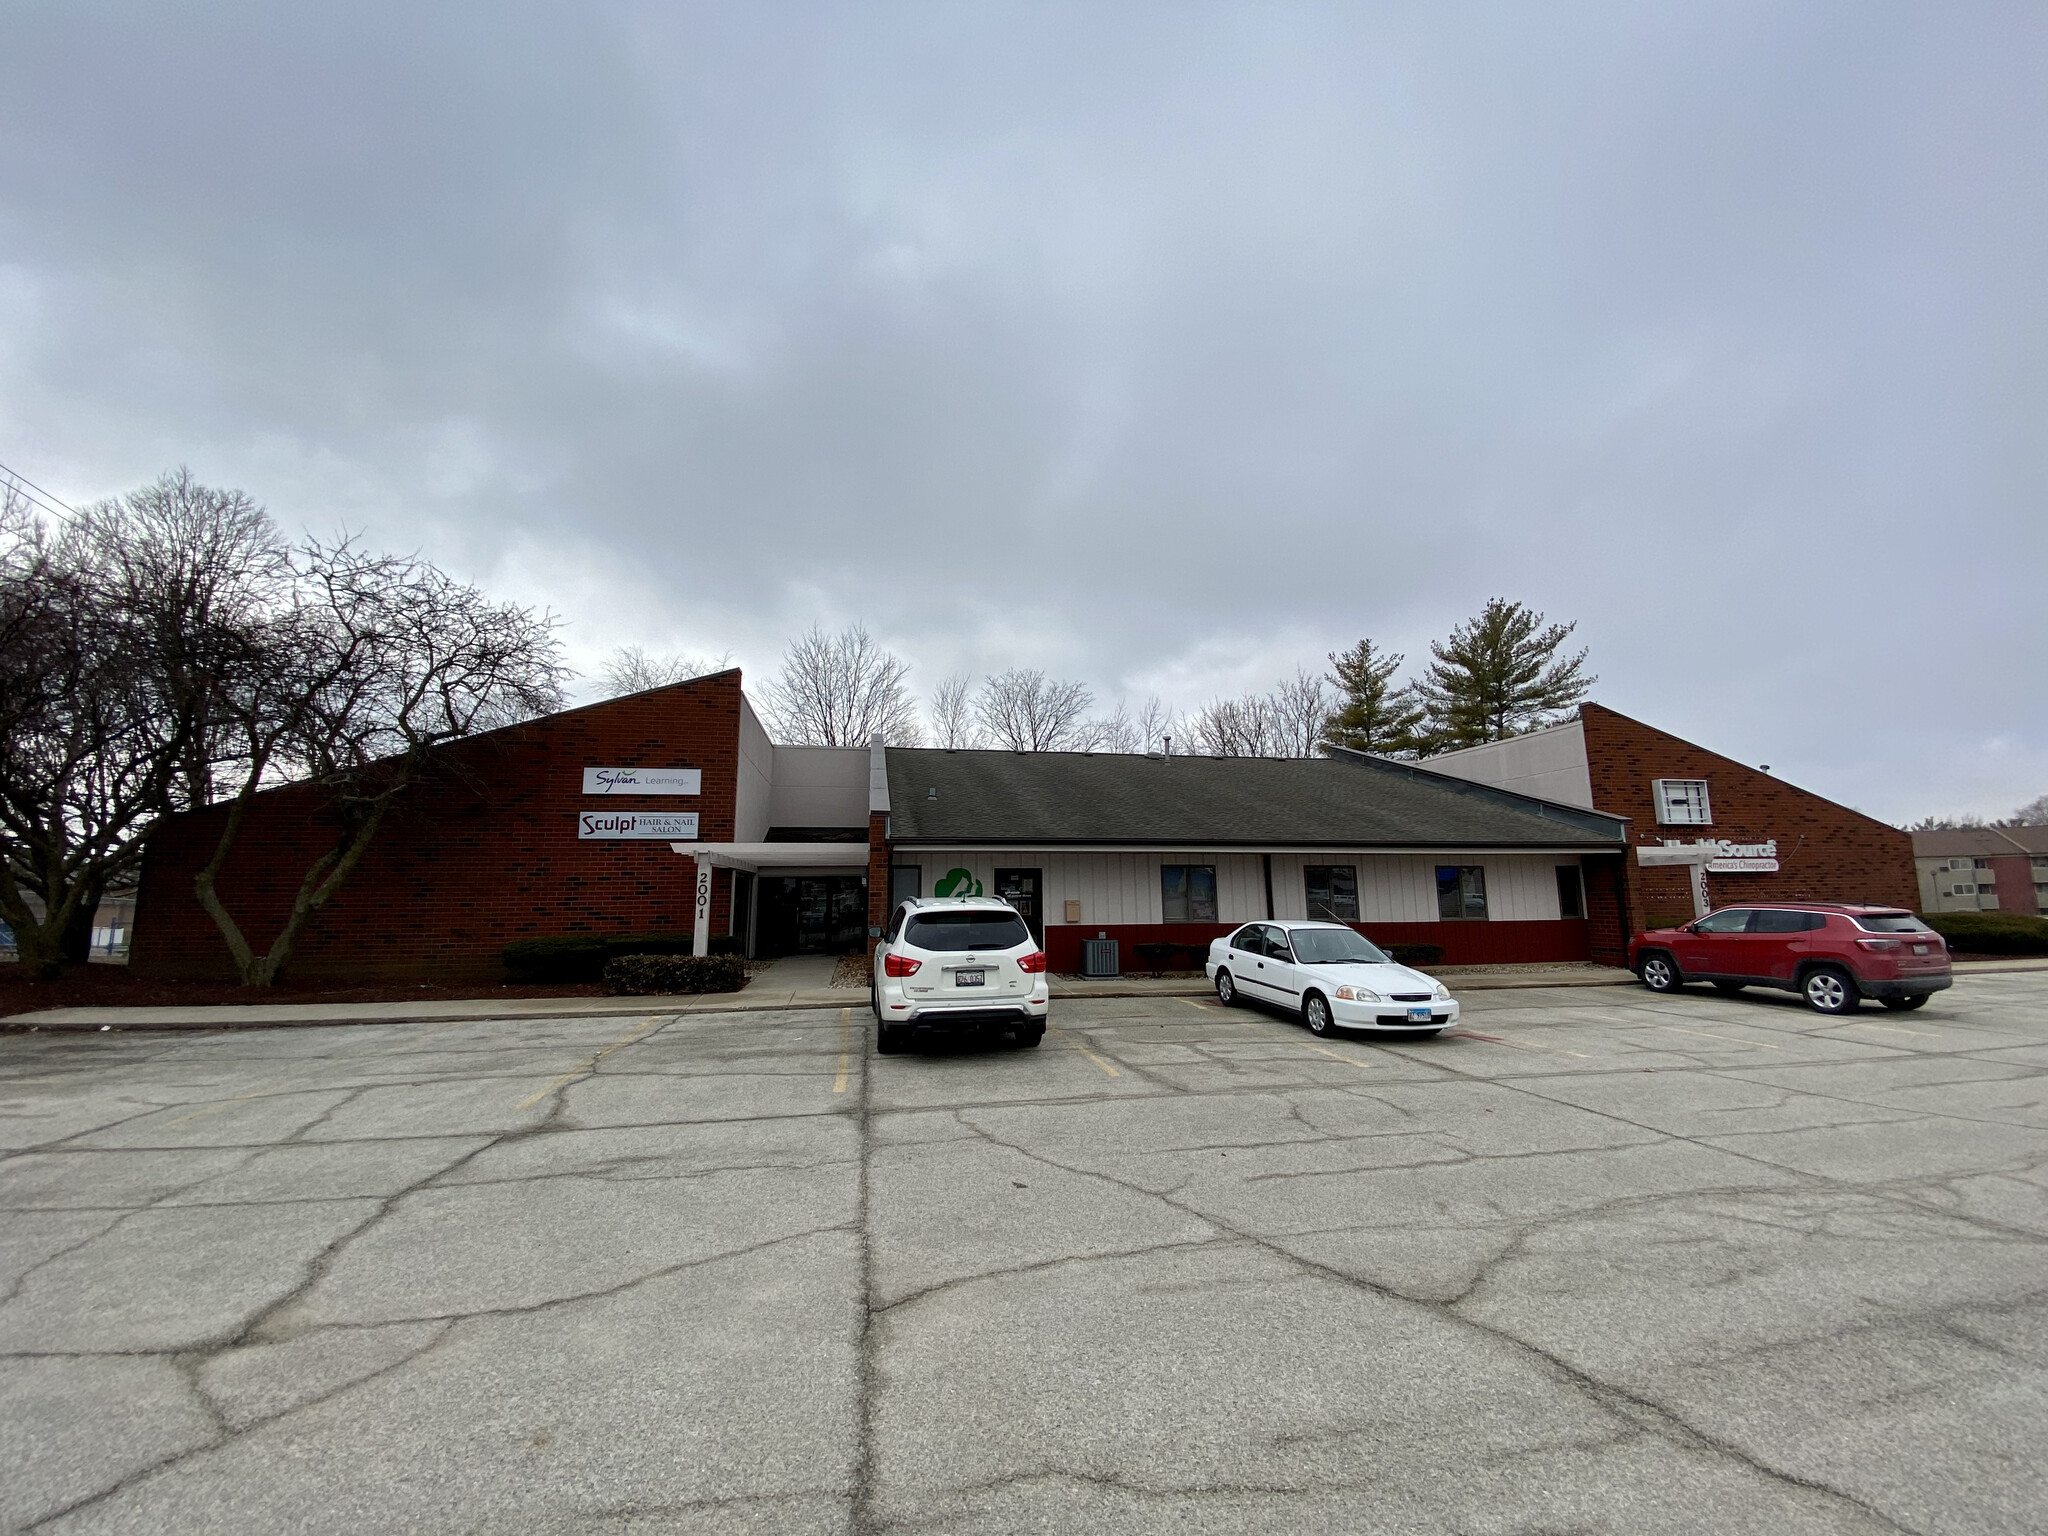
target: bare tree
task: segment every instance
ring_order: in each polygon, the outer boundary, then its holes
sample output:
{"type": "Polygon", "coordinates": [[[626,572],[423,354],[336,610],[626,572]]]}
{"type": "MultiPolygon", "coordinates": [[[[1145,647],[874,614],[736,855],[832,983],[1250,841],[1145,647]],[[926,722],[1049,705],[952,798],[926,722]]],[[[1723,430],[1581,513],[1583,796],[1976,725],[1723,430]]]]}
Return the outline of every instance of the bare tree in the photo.
{"type": "Polygon", "coordinates": [[[974,702],[975,714],[989,740],[998,747],[1016,751],[1059,751],[1080,749],[1086,740],[1084,720],[1094,698],[1082,682],[1049,680],[1042,670],[1015,668],[986,678],[974,702]]]}
{"type": "Polygon", "coordinates": [[[2008,824],[2016,826],[2033,826],[2048,825],[2048,795],[2044,795],[2016,809],[2008,824]]]}
{"type": "Polygon", "coordinates": [[[304,928],[355,869],[399,796],[445,758],[449,744],[560,707],[564,677],[552,617],[515,605],[498,604],[417,557],[370,554],[345,540],[310,544],[299,553],[290,602],[267,617],[260,663],[242,672],[222,703],[241,781],[212,854],[193,879],[196,897],[219,928],[245,986],[269,986],[287,963],[304,928]],[[280,777],[308,781],[322,792],[333,838],[302,876],[286,919],[260,951],[230,910],[217,885],[256,793],[280,777]]]}
{"type": "Polygon", "coordinates": [[[1276,756],[1306,758],[1315,756],[1324,736],[1331,712],[1332,700],[1323,679],[1298,667],[1293,677],[1281,680],[1267,697],[1271,745],[1276,756]]]}
{"type": "Polygon", "coordinates": [[[1270,700],[1262,695],[1248,695],[1238,698],[1213,700],[1188,721],[1188,746],[1196,754],[1223,757],[1259,757],[1285,755],[1277,750],[1279,736],[1270,700]]]}
{"type": "Polygon", "coordinates": [[[0,516],[0,913],[14,929],[25,970],[39,978],[85,956],[94,908],[110,883],[134,877],[143,838],[162,813],[204,801],[212,793],[218,701],[225,678],[246,660],[250,626],[278,579],[283,551],[267,516],[241,493],[201,487],[182,469],[122,499],[98,503],[53,530],[14,504],[0,516]]]}
{"type": "Polygon", "coordinates": [[[904,683],[910,667],[875,641],[862,625],[856,624],[832,636],[815,626],[789,644],[778,676],[761,690],[761,701],[778,740],[789,745],[863,746],[878,734],[890,745],[915,746],[923,739],[914,701],[904,683]]]}
{"type": "Polygon", "coordinates": [[[1120,699],[1111,715],[1085,722],[1078,735],[1085,750],[1113,753],[1136,753],[1143,749],[1143,739],[1138,722],[1131,716],[1127,703],[1120,699]]]}
{"type": "Polygon", "coordinates": [[[1164,750],[1174,735],[1177,721],[1176,712],[1155,695],[1149,697],[1135,720],[1141,750],[1148,753],[1164,750]]]}
{"type": "Polygon", "coordinates": [[[982,745],[982,731],[974,713],[971,676],[965,674],[955,674],[946,678],[933,693],[931,704],[932,740],[936,746],[949,749],[972,748],[982,745]]]}
{"type": "Polygon", "coordinates": [[[605,697],[617,697],[667,686],[723,671],[733,663],[730,650],[715,657],[701,657],[684,653],[652,654],[639,645],[617,647],[601,665],[598,676],[605,689],[605,697]]]}

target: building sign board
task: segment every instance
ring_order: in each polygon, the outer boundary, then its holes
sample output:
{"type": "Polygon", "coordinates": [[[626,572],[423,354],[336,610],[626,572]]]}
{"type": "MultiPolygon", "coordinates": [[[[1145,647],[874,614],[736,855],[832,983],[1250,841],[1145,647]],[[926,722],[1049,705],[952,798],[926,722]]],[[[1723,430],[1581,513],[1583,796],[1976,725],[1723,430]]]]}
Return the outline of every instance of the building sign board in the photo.
{"type": "Polygon", "coordinates": [[[1644,846],[1637,849],[1639,862],[1645,866],[1702,864],[1711,873],[1773,873],[1780,869],[1775,840],[1745,844],[1716,839],[1697,839],[1688,844],[1666,839],[1661,846],[1644,846]]]}
{"type": "Polygon", "coordinates": [[[585,812],[578,816],[578,840],[695,840],[698,836],[699,817],[697,813],[585,812]]]}
{"type": "Polygon", "coordinates": [[[701,770],[694,768],[638,768],[586,766],[583,771],[583,792],[587,795],[628,794],[670,795],[701,795],[701,770]]]}

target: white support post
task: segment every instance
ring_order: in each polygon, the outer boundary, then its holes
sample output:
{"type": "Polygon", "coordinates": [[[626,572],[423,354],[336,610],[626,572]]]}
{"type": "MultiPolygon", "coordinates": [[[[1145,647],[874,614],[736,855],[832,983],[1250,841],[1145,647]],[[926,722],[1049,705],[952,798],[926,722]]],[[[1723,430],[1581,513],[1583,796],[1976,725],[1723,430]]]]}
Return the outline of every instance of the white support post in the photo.
{"type": "Polygon", "coordinates": [[[1690,885],[1696,919],[1708,915],[1711,909],[1705,863],[1693,863],[1689,867],[1690,885]]]}
{"type": "Polygon", "coordinates": [[[696,956],[708,955],[709,926],[712,899],[713,865],[709,859],[700,855],[696,859],[696,889],[692,953],[696,956]]]}

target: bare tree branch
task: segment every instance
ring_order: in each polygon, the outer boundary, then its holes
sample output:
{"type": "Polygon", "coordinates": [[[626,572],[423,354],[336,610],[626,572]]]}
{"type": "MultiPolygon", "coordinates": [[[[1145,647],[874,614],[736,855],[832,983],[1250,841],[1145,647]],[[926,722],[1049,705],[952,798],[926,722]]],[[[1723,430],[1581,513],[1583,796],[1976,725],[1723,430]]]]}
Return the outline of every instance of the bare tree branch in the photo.
{"type": "Polygon", "coordinates": [[[715,657],[700,657],[684,653],[650,654],[642,646],[620,646],[606,658],[598,673],[607,697],[616,697],[649,690],[713,674],[732,666],[732,654],[729,650],[715,657]]]}
{"type": "Polygon", "coordinates": [[[992,745],[1016,751],[1056,751],[1080,749],[1086,742],[1083,723],[1093,696],[1080,682],[1049,680],[1040,669],[1014,669],[986,678],[974,702],[975,714],[992,745]]]}
{"type": "Polygon", "coordinates": [[[965,674],[955,674],[945,679],[934,692],[931,703],[931,737],[936,746],[951,749],[980,747],[983,743],[983,733],[973,711],[971,676],[965,674]]]}
{"type": "Polygon", "coordinates": [[[862,625],[856,624],[832,636],[815,626],[789,644],[778,676],[761,689],[760,697],[768,722],[779,741],[791,745],[864,746],[877,734],[890,745],[915,746],[923,740],[915,704],[904,683],[910,667],[878,644],[862,625]]]}

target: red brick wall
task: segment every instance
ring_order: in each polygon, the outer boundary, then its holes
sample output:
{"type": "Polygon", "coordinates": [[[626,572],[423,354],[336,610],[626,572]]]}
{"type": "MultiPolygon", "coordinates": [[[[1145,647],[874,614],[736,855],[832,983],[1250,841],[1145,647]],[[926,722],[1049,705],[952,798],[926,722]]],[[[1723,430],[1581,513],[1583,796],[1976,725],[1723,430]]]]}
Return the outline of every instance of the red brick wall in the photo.
{"type": "Polygon", "coordinates": [[[1993,856],[1990,861],[1999,910],[2033,916],[2040,916],[2034,886],[2034,876],[2030,855],[1993,856]]]}
{"type": "MultiPolygon", "coordinates": [[[[1630,837],[1635,845],[1708,837],[1743,843],[1777,841],[1780,870],[1775,874],[1708,874],[1709,897],[1716,906],[1750,900],[1867,901],[1917,909],[1918,897],[1911,839],[1905,832],[1602,706],[1586,705],[1581,708],[1594,804],[1601,811],[1631,818],[1630,837]],[[1713,824],[1701,826],[1663,826],[1658,823],[1651,781],[1661,778],[1706,779],[1713,824]]],[[[1637,930],[1671,920],[1690,921],[1693,908],[1685,868],[1640,867],[1632,858],[1626,873],[1630,927],[1637,930]]]]}
{"type": "Polygon", "coordinates": [[[891,915],[890,900],[891,848],[887,839],[888,813],[871,811],[869,829],[868,887],[869,893],[868,920],[870,931],[866,944],[866,952],[871,958],[879,941],[871,930],[885,927],[891,915]]]}
{"type": "MultiPolygon", "coordinates": [[[[501,976],[499,950],[513,939],[588,932],[691,931],[695,866],[661,842],[578,841],[575,815],[600,803],[580,792],[584,766],[698,767],[704,772],[701,796],[607,796],[603,805],[627,811],[698,812],[700,839],[729,842],[734,836],[741,678],[738,670],[573,710],[463,743],[440,771],[402,796],[358,867],[303,933],[285,976],[479,980],[501,976]]],[[[232,976],[224,941],[193,895],[191,877],[216,846],[225,806],[169,818],[150,838],[143,866],[130,970],[162,978],[232,976]]],[[[304,873],[333,839],[320,791],[299,785],[259,796],[217,883],[223,900],[255,948],[266,949],[286,916],[304,873]]],[[[730,871],[717,872],[711,932],[729,927],[730,871]]]]}

